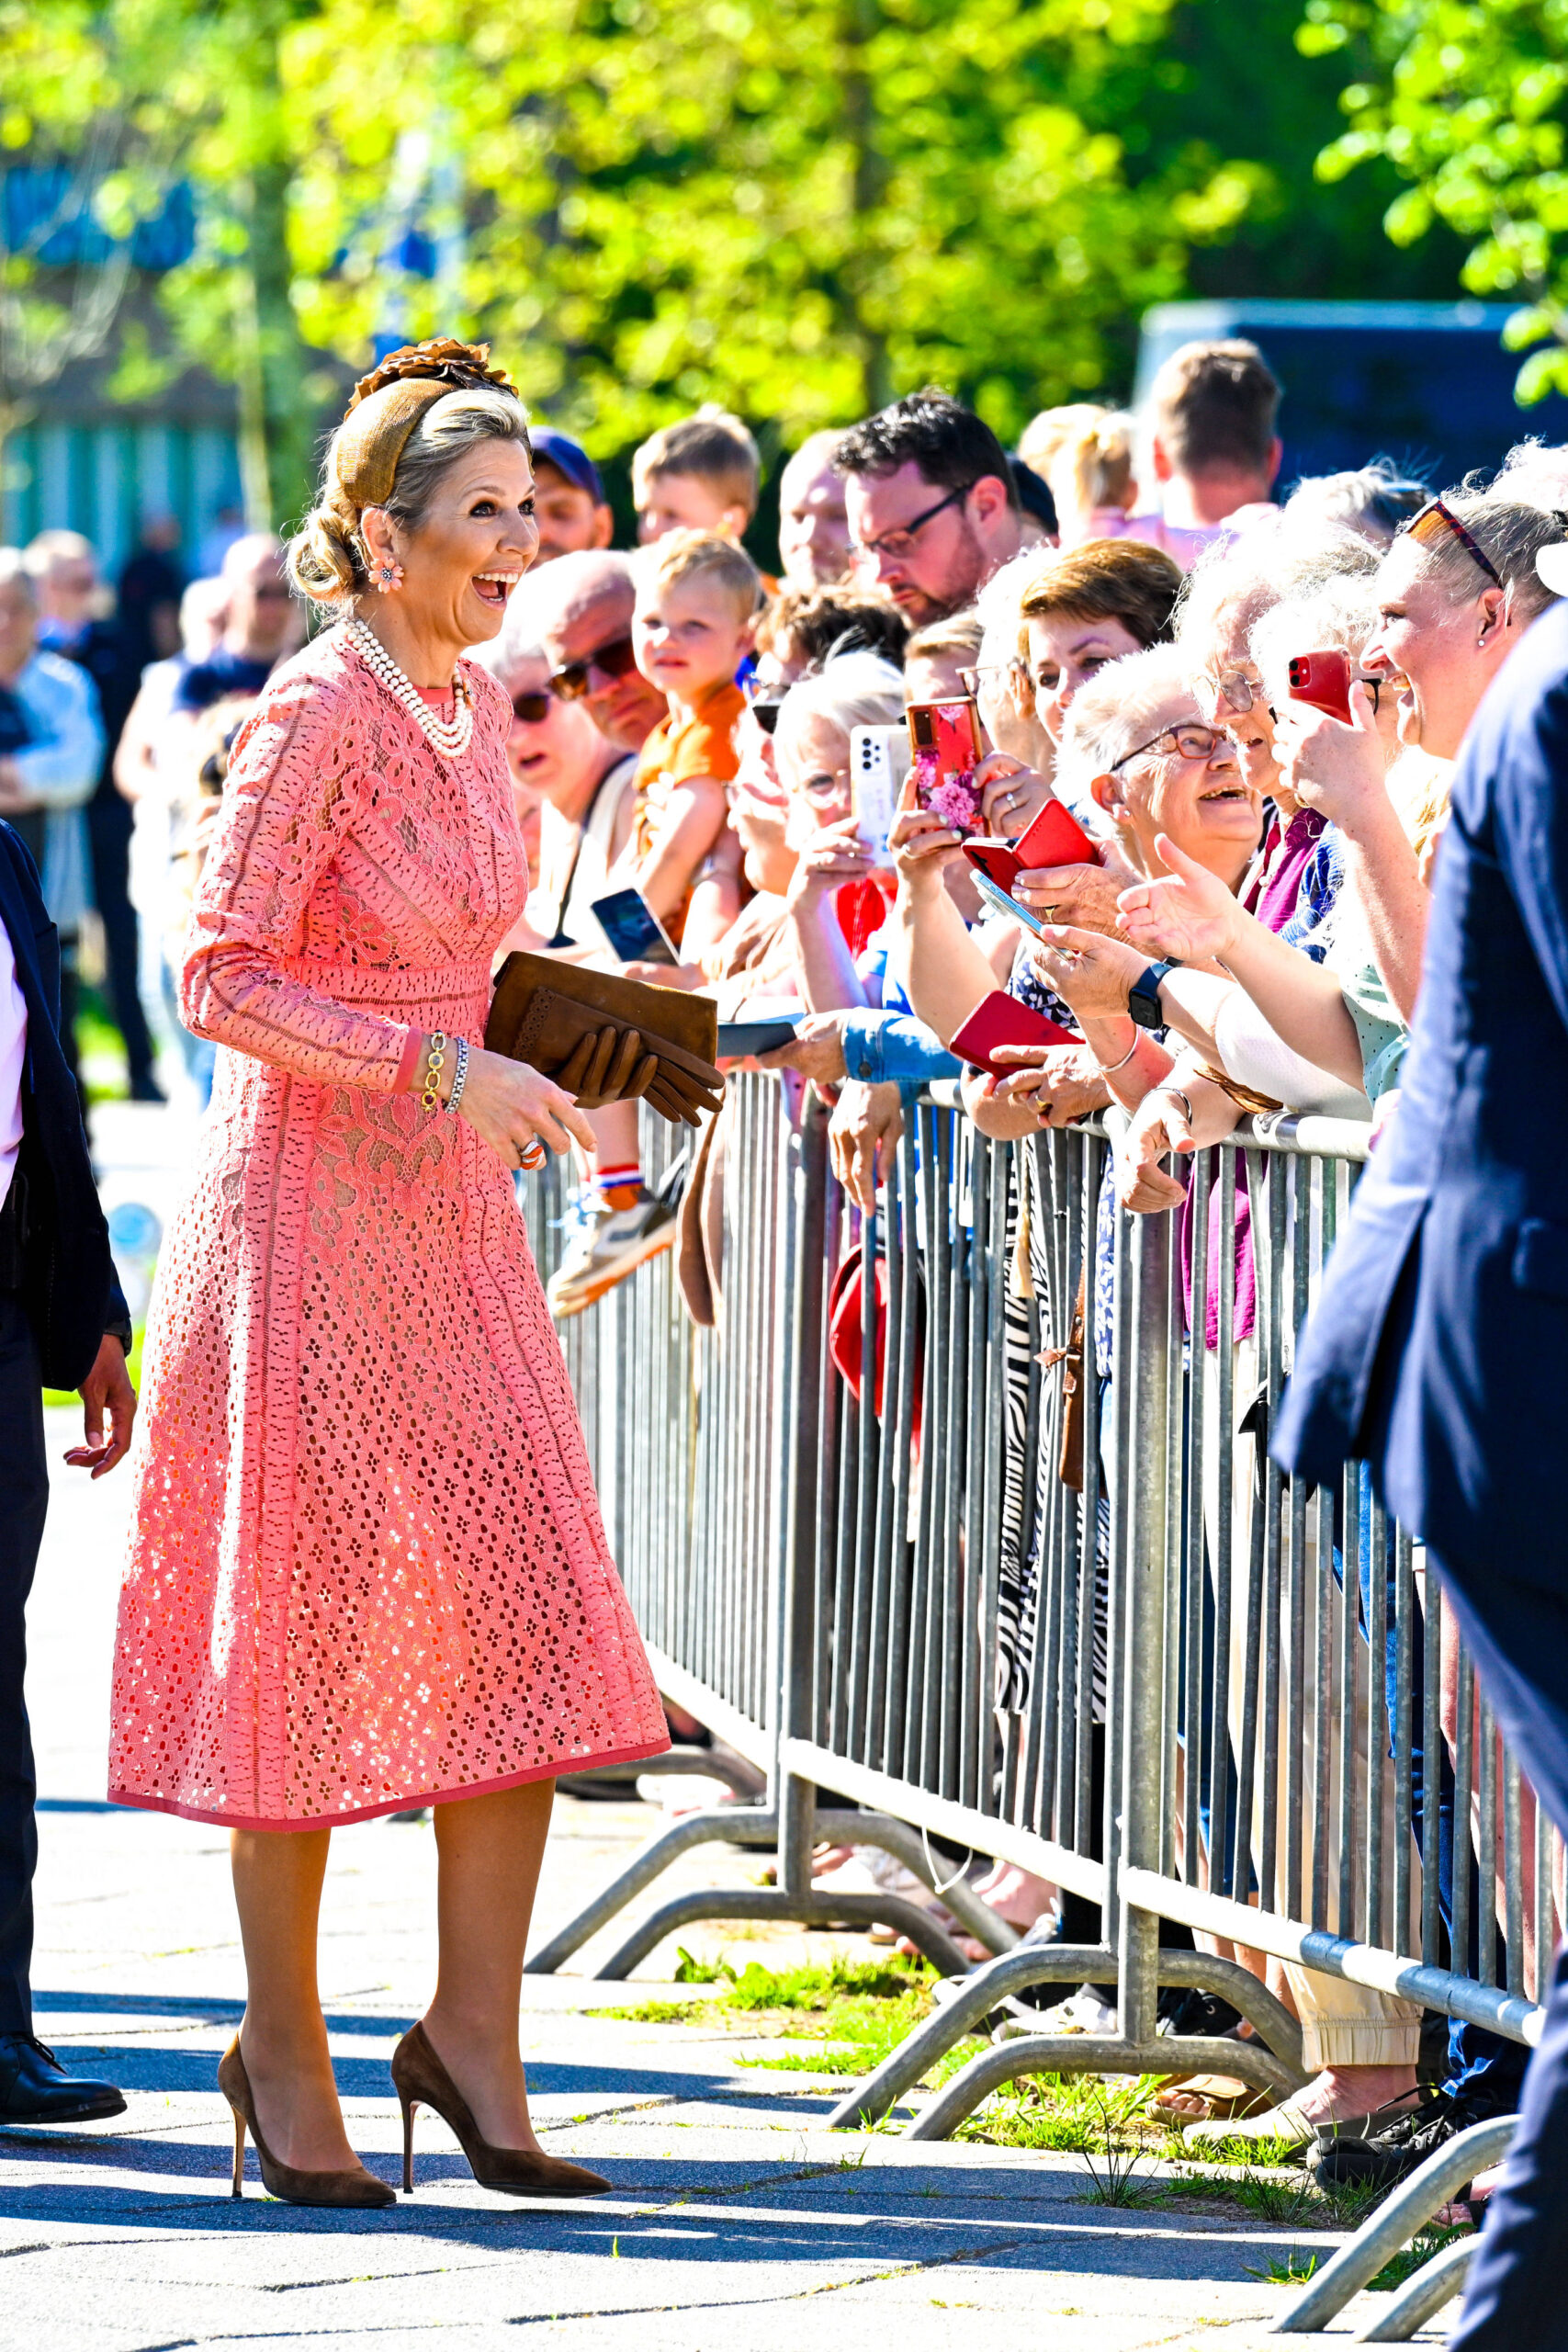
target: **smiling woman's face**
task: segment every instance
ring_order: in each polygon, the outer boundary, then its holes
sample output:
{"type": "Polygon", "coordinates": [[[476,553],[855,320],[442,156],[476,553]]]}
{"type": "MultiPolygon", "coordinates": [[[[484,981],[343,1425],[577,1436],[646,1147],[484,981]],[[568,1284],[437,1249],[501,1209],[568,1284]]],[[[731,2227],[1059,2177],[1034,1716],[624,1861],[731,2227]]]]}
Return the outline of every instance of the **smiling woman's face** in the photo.
{"type": "MultiPolygon", "coordinates": [[[[1125,847],[1142,872],[1155,876],[1166,870],[1153,844],[1161,832],[1232,888],[1244,872],[1260,836],[1261,797],[1240,772],[1235,743],[1225,735],[1211,729],[1211,747],[1200,755],[1190,755],[1168,736],[1095,783],[1095,797],[1116,821],[1125,847]]],[[[1162,730],[1201,722],[1196,698],[1184,694],[1152,713],[1137,731],[1140,743],[1162,737],[1162,730]]]]}
{"type": "Polygon", "coordinates": [[[441,476],[424,518],[415,532],[392,523],[391,545],[405,575],[394,599],[407,621],[426,636],[460,649],[492,639],[500,632],[511,590],[534,560],[538,543],[532,467],[522,443],[488,438],[455,459],[441,476]]]}

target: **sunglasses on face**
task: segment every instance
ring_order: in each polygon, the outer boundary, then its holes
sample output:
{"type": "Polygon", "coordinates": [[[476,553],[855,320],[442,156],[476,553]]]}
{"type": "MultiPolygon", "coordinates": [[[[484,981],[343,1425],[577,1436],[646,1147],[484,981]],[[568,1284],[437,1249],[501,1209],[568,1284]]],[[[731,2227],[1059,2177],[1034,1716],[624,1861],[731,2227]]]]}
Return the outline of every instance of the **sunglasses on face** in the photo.
{"type": "Polygon", "coordinates": [[[577,700],[592,691],[596,676],[600,683],[614,683],[637,668],[633,640],[626,636],[596,650],[592,655],[567,664],[553,673],[549,681],[549,691],[562,700],[577,700]]]}
{"type": "Polygon", "coordinates": [[[541,723],[547,718],[552,697],[547,690],[517,694],[513,698],[513,709],[516,720],[535,726],[541,723]]]}
{"type": "Polygon", "coordinates": [[[1126,753],[1111,764],[1110,773],[1115,773],[1133,761],[1168,744],[1185,760],[1208,760],[1226,740],[1222,731],[1200,722],[1182,722],[1163,729],[1154,738],[1126,753]]]}
{"type": "Polygon", "coordinates": [[[1429,547],[1442,543],[1446,537],[1456,539],[1492,583],[1506,592],[1505,582],[1473,535],[1446,504],[1439,496],[1431,500],[1404,526],[1399,536],[1410,536],[1419,546],[1429,547]]]}

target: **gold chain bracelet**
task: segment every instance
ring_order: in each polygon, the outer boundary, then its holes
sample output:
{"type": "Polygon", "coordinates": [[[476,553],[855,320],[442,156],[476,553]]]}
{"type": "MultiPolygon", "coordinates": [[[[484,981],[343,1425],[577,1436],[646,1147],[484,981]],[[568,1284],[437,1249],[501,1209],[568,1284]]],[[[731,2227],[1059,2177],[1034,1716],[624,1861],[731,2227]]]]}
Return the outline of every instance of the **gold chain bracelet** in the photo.
{"type": "Polygon", "coordinates": [[[445,1033],[437,1032],[432,1035],[429,1046],[427,1068],[421,1096],[422,1107],[428,1112],[435,1112],[442,1107],[438,1083],[444,1063],[447,1040],[445,1033]]]}

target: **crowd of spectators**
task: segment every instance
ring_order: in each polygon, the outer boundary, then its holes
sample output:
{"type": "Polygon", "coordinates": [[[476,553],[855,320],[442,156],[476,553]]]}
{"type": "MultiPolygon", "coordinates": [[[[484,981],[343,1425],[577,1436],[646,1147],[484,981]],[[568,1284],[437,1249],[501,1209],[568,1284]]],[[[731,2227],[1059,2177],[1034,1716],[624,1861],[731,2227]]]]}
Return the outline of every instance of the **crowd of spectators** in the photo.
{"type": "MultiPolygon", "coordinates": [[[[1251,345],[1191,344],[1166,364],[1139,418],[1081,402],[1037,416],[1011,456],[978,415],[931,390],[801,446],[780,482],[777,580],[748,555],[761,481],[756,444],[737,418],[707,411],[656,432],[632,464],[638,547],[615,549],[612,510],[592,458],[561,432],[535,433],[540,554],[482,660],[512,698],[510,760],[534,886],[510,944],[715,996],[722,1021],[787,1021],[793,1036],[768,1055],[829,1102],[832,1163],[852,1203],[872,1209],[915,1083],[959,1079],[964,1114],[982,1136],[1017,1140],[1118,1108],[1106,1209],[1186,1216],[1192,1159],[1266,1110],[1325,1114],[1382,1130],[1394,1117],[1454,758],[1477,704],[1529,624],[1568,582],[1568,450],[1522,444],[1491,481],[1431,493],[1382,461],[1280,490],[1279,386],[1251,345]],[[906,707],[972,699],[981,735],[972,785],[984,833],[1016,842],[1053,799],[1066,806],[1092,845],[1070,864],[1021,871],[1011,913],[985,903],[951,815],[904,781],[890,829],[877,830],[856,787],[855,748],[869,729],[899,777],[906,707]],[[964,1064],[953,1040],[994,993],[1051,1016],[1059,1041],[1002,1048],[1003,1075],[964,1064]],[[618,965],[593,903],[626,888],[638,891],[674,959],[618,965]],[[1349,697],[1338,713],[1292,691],[1302,654],[1344,657],[1349,697]]],[[[28,837],[68,952],[96,905],[135,1093],[152,1093],[159,1047],[204,1089],[203,1048],[180,1031],[172,987],[187,901],[237,722],[303,629],[274,539],[243,536],[181,596],[150,548],[111,624],[87,543],[56,531],[0,560],[0,808],[28,837]]],[[[1518,2052],[1472,2027],[1456,2027],[1439,2100],[1416,2098],[1417,2010],[1298,1968],[1270,1970],[1318,2071],[1311,2090],[1254,2127],[1275,2138],[1337,2123],[1393,2177],[1438,2137],[1514,2098],[1518,2052]]],[[[570,1318],[678,1238],[682,1202],[643,1169],[635,1104],[592,1112],[596,1152],[578,1168],[551,1311],[570,1318]]],[[[987,1891],[1025,1929],[1063,1913],[1055,1889],[1000,1870],[987,1891]]],[[[1019,1701],[1030,1563],[1014,1558],[1004,1576],[1005,1682],[1019,1701]]],[[[1198,2130],[1240,2130],[1224,2083],[1168,2093],[1171,2113],[1198,2130]]],[[[709,1221],[686,1289],[692,1313],[711,1321],[724,1273],[709,1221]]],[[[1190,1306],[1207,1381],[1218,1345],[1213,1295],[1190,1306]]],[[[1237,1396],[1258,1372],[1252,1321],[1235,1317],[1237,1396]]],[[[723,1146],[708,1136],[694,1182],[717,1182],[723,1146]]],[[[1239,1252],[1247,1251],[1245,1189],[1234,1205],[1239,1252]]]]}

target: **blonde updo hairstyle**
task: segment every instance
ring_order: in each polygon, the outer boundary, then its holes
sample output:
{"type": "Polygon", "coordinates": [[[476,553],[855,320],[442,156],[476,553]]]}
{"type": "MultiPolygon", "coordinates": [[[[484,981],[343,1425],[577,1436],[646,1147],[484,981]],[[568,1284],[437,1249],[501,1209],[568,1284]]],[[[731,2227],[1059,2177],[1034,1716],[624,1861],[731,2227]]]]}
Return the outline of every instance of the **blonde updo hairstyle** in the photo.
{"type": "Polygon", "coordinates": [[[379,506],[406,531],[416,534],[427,517],[441,480],[454,463],[487,439],[518,443],[532,457],[525,409],[507,381],[488,381],[487,349],[446,344],[397,353],[362,382],[327,448],[318,499],[288,548],[288,570],[293,583],[314,604],[336,615],[371,587],[370,560],[359,523],[367,506],[379,506]]]}

